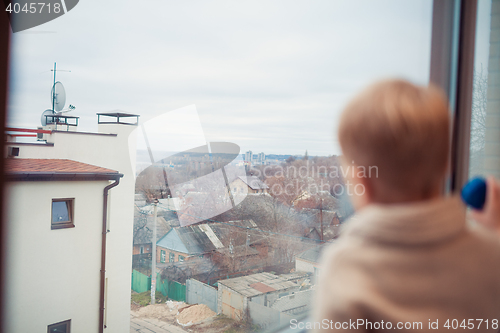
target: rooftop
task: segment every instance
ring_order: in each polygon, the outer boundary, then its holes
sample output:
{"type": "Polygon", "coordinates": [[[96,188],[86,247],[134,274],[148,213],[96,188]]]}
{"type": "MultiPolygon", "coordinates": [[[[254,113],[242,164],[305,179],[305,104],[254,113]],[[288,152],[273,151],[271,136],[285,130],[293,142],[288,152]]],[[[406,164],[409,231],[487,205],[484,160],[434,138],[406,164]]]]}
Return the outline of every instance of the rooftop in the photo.
{"type": "Polygon", "coordinates": [[[132,114],[118,111],[119,112],[113,112],[101,113],[97,113],[97,115],[109,116],[118,117],[138,117],[140,116],[136,114],[132,114]]]}
{"type": "Polygon", "coordinates": [[[6,163],[5,172],[8,180],[45,180],[74,177],[79,179],[83,178],[102,179],[116,179],[123,176],[123,175],[114,170],[109,169],[67,159],[34,159],[12,158],[7,158],[6,163]]]}
{"type": "Polygon", "coordinates": [[[250,275],[218,281],[218,285],[223,285],[246,297],[251,297],[273,291],[277,291],[297,287],[297,284],[286,279],[280,276],[274,275],[270,273],[259,273],[250,275]]]}
{"type": "Polygon", "coordinates": [[[327,246],[331,244],[332,243],[325,243],[320,245],[300,253],[296,257],[296,259],[300,259],[308,261],[314,263],[319,263],[321,256],[322,252],[325,248],[327,246]]]}
{"type": "Polygon", "coordinates": [[[139,119],[140,116],[136,114],[133,114],[122,112],[119,110],[115,110],[115,111],[104,113],[97,113],[98,119],[98,124],[115,124],[134,125],[134,126],[138,125],[139,119]],[[105,117],[102,120],[101,117],[105,117]],[[113,119],[108,119],[111,118],[113,119]],[[131,119],[134,118],[136,119],[131,119]]]}
{"type": "MultiPolygon", "coordinates": [[[[217,223],[203,223],[179,227],[175,227],[157,242],[158,246],[192,255],[206,253],[227,247],[232,237],[235,247],[246,243],[247,237],[250,244],[257,243],[267,236],[257,226],[253,220],[239,220],[233,221],[217,223]],[[238,235],[240,239],[238,243],[238,235]]],[[[224,254],[225,251],[218,251],[224,254]]],[[[258,251],[252,253],[255,255],[258,251]]]]}
{"type": "Polygon", "coordinates": [[[241,180],[248,186],[253,190],[266,189],[268,189],[268,186],[259,179],[258,177],[254,176],[239,176],[238,178],[241,180]]]}

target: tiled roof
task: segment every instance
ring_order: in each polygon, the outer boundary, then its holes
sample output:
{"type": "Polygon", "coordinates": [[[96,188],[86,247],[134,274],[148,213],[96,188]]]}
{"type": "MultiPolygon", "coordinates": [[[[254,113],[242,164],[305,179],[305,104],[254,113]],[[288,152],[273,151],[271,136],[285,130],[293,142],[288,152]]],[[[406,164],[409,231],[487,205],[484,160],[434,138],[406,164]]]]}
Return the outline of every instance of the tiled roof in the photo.
{"type": "Polygon", "coordinates": [[[101,174],[118,173],[117,171],[96,166],[67,159],[30,159],[12,158],[6,160],[6,174],[27,173],[68,173],[72,174],[76,173],[95,174],[101,174]]]}
{"type": "Polygon", "coordinates": [[[95,180],[117,180],[124,176],[117,171],[67,159],[32,159],[10,158],[6,160],[5,176],[8,181],[68,181],[84,180],[88,181],[95,180]]]}

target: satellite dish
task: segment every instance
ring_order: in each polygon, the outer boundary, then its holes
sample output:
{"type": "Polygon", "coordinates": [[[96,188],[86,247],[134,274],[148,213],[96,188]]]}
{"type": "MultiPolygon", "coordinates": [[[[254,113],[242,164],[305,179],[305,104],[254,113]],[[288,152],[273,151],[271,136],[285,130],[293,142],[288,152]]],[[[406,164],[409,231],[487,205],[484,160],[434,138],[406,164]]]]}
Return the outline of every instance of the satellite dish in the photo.
{"type": "Polygon", "coordinates": [[[48,116],[56,114],[51,110],[53,109],[48,109],[44,111],[41,116],[41,122],[42,126],[47,126],[45,125],[50,124],[54,122],[54,118],[49,117],[45,117],[48,116]]]}
{"type": "Polygon", "coordinates": [[[51,103],[53,102],[54,111],[59,111],[63,110],[66,100],[66,95],[64,87],[60,81],[57,81],[54,85],[51,92],[51,103]]]}

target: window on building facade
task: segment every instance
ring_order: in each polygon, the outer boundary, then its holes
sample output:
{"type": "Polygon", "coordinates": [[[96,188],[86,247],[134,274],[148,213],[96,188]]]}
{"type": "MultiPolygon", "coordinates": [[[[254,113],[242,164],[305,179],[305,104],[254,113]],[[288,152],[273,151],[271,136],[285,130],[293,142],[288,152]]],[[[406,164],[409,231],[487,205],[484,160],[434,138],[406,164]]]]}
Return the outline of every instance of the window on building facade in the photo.
{"type": "Polygon", "coordinates": [[[160,259],[162,263],[165,263],[166,259],[166,252],[163,250],[161,250],[161,257],[160,259]]]}
{"type": "Polygon", "coordinates": [[[49,325],[47,331],[49,333],[70,333],[71,321],[72,320],[67,320],[61,322],[49,325]]]}
{"type": "Polygon", "coordinates": [[[175,254],[171,252],[169,254],[169,262],[174,262],[175,258],[175,254]]]}
{"type": "Polygon", "coordinates": [[[74,203],[74,198],[70,199],[52,199],[51,227],[52,229],[71,228],[75,226],[74,223],[73,209],[74,203]]]}
{"type": "Polygon", "coordinates": [[[185,260],[185,257],[180,255],[178,257],[178,261],[181,262],[185,260]]]}
{"type": "Polygon", "coordinates": [[[143,254],[144,252],[144,248],[142,245],[140,248],[140,254],[143,254]]]}

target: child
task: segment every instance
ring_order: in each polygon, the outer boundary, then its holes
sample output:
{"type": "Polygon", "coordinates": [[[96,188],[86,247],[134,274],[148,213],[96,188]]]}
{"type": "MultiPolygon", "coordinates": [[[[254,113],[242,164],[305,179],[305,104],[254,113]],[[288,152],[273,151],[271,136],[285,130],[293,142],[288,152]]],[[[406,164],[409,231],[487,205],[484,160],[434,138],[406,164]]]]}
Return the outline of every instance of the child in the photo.
{"type": "Polygon", "coordinates": [[[339,128],[339,140],[346,162],[362,171],[374,166],[378,168],[378,177],[366,178],[364,172],[350,173],[352,185],[364,187],[364,193],[352,199],[357,213],[347,224],[337,242],[329,247],[323,257],[315,304],[313,328],[317,330],[330,329],[389,332],[396,329],[412,332],[453,330],[499,331],[500,325],[500,238],[482,228],[468,228],[465,219],[465,207],[457,197],[443,198],[442,191],[448,160],[450,125],[449,112],[445,96],[435,87],[420,87],[399,79],[376,83],[358,95],[346,108],[341,117],[339,128]]]}

